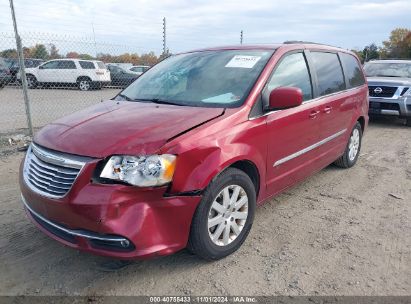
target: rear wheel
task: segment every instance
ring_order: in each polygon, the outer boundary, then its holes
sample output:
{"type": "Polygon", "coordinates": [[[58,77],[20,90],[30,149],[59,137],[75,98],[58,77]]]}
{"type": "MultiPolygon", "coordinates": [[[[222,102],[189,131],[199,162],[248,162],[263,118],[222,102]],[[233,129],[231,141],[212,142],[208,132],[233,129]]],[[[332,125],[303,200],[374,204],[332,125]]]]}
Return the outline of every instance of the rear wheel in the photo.
{"type": "Polygon", "coordinates": [[[27,81],[27,84],[28,88],[33,89],[34,89],[38,86],[38,82],[35,76],[31,75],[27,75],[26,77],[27,81]]]}
{"type": "Polygon", "coordinates": [[[411,117],[407,117],[409,118],[406,118],[406,125],[410,127],[411,127],[411,117]]]}
{"type": "Polygon", "coordinates": [[[335,161],[335,165],[336,165],[342,168],[349,168],[355,165],[356,161],[357,162],[361,147],[362,135],[362,131],[361,124],[357,121],[352,131],[347,145],[343,155],[337,160],[335,161]]]}
{"type": "Polygon", "coordinates": [[[88,78],[84,77],[77,80],[77,85],[79,89],[79,90],[83,91],[87,91],[91,89],[91,80],[88,78]]]}
{"type": "Polygon", "coordinates": [[[229,168],[214,180],[210,184],[205,191],[201,202],[197,208],[192,222],[188,247],[189,250],[201,257],[208,260],[215,260],[220,259],[234,252],[240,247],[247,237],[253,223],[256,201],[256,195],[254,186],[250,178],[243,171],[233,168],[229,168]]]}

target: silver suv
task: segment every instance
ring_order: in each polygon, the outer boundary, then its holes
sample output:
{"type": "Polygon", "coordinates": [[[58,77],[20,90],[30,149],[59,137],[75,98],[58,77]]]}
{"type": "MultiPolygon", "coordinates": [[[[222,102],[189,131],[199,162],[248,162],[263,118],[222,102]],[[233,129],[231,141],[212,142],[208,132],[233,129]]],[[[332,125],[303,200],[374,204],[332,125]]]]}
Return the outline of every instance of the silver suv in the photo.
{"type": "Polygon", "coordinates": [[[370,116],[383,115],[393,115],[401,118],[405,118],[408,126],[411,126],[411,60],[375,60],[366,63],[364,67],[367,77],[369,88],[369,98],[370,102],[369,113],[370,116]]]}

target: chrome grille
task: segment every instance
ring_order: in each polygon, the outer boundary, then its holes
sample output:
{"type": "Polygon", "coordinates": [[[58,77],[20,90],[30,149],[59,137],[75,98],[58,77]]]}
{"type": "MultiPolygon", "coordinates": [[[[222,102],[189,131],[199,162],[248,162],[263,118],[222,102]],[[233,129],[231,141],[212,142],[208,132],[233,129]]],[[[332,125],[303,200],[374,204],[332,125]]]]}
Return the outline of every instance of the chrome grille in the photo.
{"type": "Polygon", "coordinates": [[[27,151],[24,167],[24,179],[26,183],[33,191],[49,197],[60,198],[67,194],[86,162],[90,160],[89,158],[71,155],[49,150],[32,144],[27,151]]]}

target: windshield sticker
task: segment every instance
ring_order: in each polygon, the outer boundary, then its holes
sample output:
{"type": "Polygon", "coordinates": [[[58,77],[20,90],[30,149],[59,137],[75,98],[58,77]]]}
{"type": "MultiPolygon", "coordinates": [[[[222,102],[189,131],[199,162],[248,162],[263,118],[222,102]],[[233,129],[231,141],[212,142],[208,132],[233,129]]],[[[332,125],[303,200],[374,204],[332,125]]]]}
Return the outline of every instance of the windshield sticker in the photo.
{"type": "Polygon", "coordinates": [[[251,56],[239,55],[235,55],[226,65],[225,67],[236,68],[246,68],[250,69],[254,67],[257,62],[261,59],[261,56],[251,56]]]}
{"type": "Polygon", "coordinates": [[[231,93],[227,93],[220,95],[204,99],[201,101],[208,103],[218,103],[225,104],[234,102],[239,100],[240,98],[241,97],[237,96],[230,92],[231,93]]]}

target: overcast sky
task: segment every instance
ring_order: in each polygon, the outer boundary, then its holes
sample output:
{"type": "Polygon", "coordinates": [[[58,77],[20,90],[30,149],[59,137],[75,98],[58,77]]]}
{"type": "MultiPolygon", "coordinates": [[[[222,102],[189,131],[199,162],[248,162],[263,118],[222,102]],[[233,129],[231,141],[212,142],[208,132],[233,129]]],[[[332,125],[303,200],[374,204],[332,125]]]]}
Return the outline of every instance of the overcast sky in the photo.
{"type": "MultiPolygon", "coordinates": [[[[24,0],[14,0],[19,28],[25,38],[41,34],[42,43],[49,38],[61,49],[66,50],[81,45],[77,42],[77,36],[88,41],[93,41],[93,24],[98,51],[110,51],[121,52],[128,49],[132,52],[154,51],[159,54],[162,48],[162,19],[164,15],[167,20],[167,45],[172,53],[200,47],[233,44],[238,44],[240,39],[240,31],[244,30],[244,43],[265,43],[282,42],[286,40],[299,40],[312,41],[334,45],[346,48],[361,48],[370,43],[374,42],[378,45],[389,36],[391,29],[398,27],[411,27],[411,0],[366,0],[362,1],[342,0],[255,0],[251,1],[197,0],[136,0],[132,1],[120,0],[54,0],[46,1],[24,0]]],[[[12,33],[12,25],[8,0],[0,0],[0,33],[12,33]]],[[[26,39],[26,45],[34,41],[33,37],[32,40],[26,39]]],[[[89,51],[89,47],[82,45],[84,51],[89,51]]]]}

